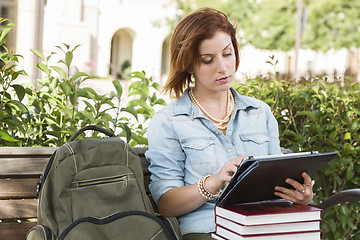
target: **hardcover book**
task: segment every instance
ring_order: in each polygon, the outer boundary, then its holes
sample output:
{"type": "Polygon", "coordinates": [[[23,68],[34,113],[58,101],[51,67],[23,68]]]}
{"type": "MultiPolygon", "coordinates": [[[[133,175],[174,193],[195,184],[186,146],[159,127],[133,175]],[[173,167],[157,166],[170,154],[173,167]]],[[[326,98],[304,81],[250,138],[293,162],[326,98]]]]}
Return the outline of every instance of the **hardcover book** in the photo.
{"type": "Polygon", "coordinates": [[[301,152],[303,153],[298,153],[252,157],[247,157],[238,168],[236,172],[217,200],[216,203],[217,206],[227,206],[235,204],[261,201],[277,199],[280,198],[274,195],[276,185],[288,188],[292,188],[292,186],[284,182],[287,178],[291,178],[303,184],[302,172],[307,172],[311,177],[320,169],[331,160],[337,156],[336,152],[321,153],[315,152],[301,152]]]}
{"type": "Polygon", "coordinates": [[[233,205],[225,207],[215,206],[215,215],[232,221],[238,224],[241,224],[246,226],[259,225],[269,224],[286,223],[296,222],[313,221],[320,221],[322,209],[321,209],[307,205],[295,204],[289,201],[283,200],[275,200],[273,201],[267,201],[251,203],[233,205]]]}
{"type": "Polygon", "coordinates": [[[241,235],[267,234],[276,233],[296,232],[303,231],[314,231],[320,229],[320,220],[311,221],[291,222],[271,224],[251,225],[245,225],[237,223],[231,220],[216,216],[216,225],[229,229],[241,235]]]}
{"type": "Polygon", "coordinates": [[[275,234],[267,234],[249,235],[245,235],[247,236],[237,234],[227,229],[221,227],[217,227],[217,233],[212,235],[213,238],[221,240],[320,240],[321,238],[321,230],[306,232],[285,233],[275,234]]]}

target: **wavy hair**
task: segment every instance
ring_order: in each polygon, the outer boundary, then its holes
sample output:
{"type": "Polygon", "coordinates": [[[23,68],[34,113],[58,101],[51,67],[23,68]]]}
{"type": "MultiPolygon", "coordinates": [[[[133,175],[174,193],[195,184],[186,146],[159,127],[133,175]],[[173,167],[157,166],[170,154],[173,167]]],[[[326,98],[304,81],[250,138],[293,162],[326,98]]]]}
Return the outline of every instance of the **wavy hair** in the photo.
{"type": "Polygon", "coordinates": [[[210,8],[201,8],[182,19],[175,28],[170,43],[170,65],[169,76],[162,92],[173,94],[179,99],[184,90],[190,86],[192,82],[192,78],[190,72],[194,64],[200,64],[200,59],[199,46],[202,41],[206,39],[210,39],[219,31],[229,34],[235,51],[236,61],[236,70],[238,69],[239,63],[239,45],[236,36],[236,27],[230,23],[226,15],[222,12],[218,10],[210,8]]]}

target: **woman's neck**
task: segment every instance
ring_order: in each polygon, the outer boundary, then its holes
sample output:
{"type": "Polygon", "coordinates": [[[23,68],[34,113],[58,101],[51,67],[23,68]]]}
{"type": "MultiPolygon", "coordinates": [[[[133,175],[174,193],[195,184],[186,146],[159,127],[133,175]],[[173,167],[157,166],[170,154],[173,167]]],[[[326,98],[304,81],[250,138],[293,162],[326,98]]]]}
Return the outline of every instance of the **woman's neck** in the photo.
{"type": "Polygon", "coordinates": [[[215,115],[219,116],[216,118],[222,119],[226,114],[226,108],[227,104],[228,92],[227,90],[223,91],[201,91],[195,87],[192,90],[195,96],[198,101],[210,114],[215,116],[215,115]]]}
{"type": "Polygon", "coordinates": [[[214,123],[217,128],[225,134],[228,122],[229,122],[232,116],[234,107],[234,99],[230,89],[225,92],[226,95],[224,100],[222,96],[218,95],[218,97],[214,97],[214,95],[210,95],[206,96],[202,95],[203,100],[199,100],[192,88],[189,92],[189,96],[191,100],[195,105],[198,108],[214,123]]]}

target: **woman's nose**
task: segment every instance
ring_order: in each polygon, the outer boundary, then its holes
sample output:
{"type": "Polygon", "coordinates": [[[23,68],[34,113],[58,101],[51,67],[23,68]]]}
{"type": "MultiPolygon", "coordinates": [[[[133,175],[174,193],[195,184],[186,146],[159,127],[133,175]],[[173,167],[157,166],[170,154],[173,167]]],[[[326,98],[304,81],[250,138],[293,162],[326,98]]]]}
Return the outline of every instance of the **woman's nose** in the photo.
{"type": "Polygon", "coordinates": [[[218,72],[220,73],[225,72],[226,68],[226,64],[224,59],[220,58],[222,59],[219,59],[217,66],[218,68],[218,72]]]}

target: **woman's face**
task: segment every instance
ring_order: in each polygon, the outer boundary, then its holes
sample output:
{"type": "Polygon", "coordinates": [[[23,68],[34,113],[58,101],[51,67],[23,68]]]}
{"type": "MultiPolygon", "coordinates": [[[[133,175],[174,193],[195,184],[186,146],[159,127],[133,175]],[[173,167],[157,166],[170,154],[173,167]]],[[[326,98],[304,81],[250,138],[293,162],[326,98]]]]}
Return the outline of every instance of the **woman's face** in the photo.
{"type": "Polygon", "coordinates": [[[200,64],[194,64],[192,71],[195,78],[195,87],[196,91],[223,91],[228,89],[231,87],[235,73],[236,66],[236,58],[233,45],[229,34],[219,31],[210,39],[206,39],[201,42],[199,46],[200,60],[200,64]]]}

